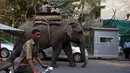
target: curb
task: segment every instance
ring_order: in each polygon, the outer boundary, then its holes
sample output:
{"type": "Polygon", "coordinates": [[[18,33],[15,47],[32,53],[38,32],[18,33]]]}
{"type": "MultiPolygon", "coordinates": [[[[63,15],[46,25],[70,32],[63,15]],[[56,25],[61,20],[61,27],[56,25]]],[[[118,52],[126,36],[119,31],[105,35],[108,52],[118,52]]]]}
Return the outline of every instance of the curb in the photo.
{"type": "Polygon", "coordinates": [[[120,58],[110,58],[98,57],[88,57],[88,59],[93,60],[120,60],[120,58]]]}

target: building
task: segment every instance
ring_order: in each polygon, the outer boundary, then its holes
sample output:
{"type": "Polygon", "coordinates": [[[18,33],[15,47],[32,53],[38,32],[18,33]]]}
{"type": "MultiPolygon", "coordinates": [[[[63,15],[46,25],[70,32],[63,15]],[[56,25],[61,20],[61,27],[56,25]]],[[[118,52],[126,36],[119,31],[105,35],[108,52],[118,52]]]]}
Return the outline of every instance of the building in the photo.
{"type": "Polygon", "coordinates": [[[89,45],[90,45],[88,49],[89,56],[90,55],[96,57],[111,58],[117,58],[119,54],[119,48],[118,50],[119,42],[119,36],[118,29],[116,28],[104,28],[94,27],[90,29],[89,28],[90,34],[89,41],[90,41],[89,45]]]}

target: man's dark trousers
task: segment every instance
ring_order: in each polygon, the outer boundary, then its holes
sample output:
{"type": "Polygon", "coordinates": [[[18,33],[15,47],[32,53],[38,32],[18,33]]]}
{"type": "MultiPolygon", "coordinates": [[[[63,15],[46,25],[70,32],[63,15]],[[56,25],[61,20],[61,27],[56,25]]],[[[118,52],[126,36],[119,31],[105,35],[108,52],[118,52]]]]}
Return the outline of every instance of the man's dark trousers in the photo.
{"type": "Polygon", "coordinates": [[[126,48],[124,49],[125,59],[129,59],[130,52],[130,48],[126,48]]]}

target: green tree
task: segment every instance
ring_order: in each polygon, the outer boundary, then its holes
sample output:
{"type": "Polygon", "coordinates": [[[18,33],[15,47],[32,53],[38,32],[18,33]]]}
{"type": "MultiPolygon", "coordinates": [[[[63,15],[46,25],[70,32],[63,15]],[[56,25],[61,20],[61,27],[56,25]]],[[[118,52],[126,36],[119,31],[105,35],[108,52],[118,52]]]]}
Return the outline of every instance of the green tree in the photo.
{"type": "Polygon", "coordinates": [[[58,4],[59,7],[63,15],[63,16],[70,17],[78,19],[81,23],[82,25],[86,25],[86,27],[89,27],[91,23],[92,24],[94,21],[94,17],[93,19],[94,15],[93,12],[95,11],[99,11],[100,9],[96,6],[100,5],[101,1],[105,1],[103,0],[49,0],[50,3],[58,4]]]}
{"type": "MultiPolygon", "coordinates": [[[[0,0],[0,23],[3,23],[13,27],[17,27],[27,20],[28,19],[32,18],[38,10],[41,5],[42,5],[44,0],[0,0]]],[[[101,0],[48,0],[49,4],[57,4],[58,6],[61,11],[62,16],[69,17],[70,17],[76,18],[77,15],[77,17],[81,23],[85,21],[84,20],[88,19],[89,21],[91,18],[92,13],[91,15],[91,13],[92,11],[101,0]],[[76,7],[77,7],[79,11],[76,11],[76,7]],[[74,3],[78,2],[77,3],[77,4],[74,3]],[[78,3],[79,1],[79,5],[78,3]]]]}
{"type": "Polygon", "coordinates": [[[3,23],[8,25],[11,26],[17,27],[28,19],[32,18],[35,14],[38,9],[38,7],[42,4],[43,0],[2,0],[0,3],[4,5],[0,5],[1,9],[0,7],[1,11],[0,9],[0,23],[3,23]]]}

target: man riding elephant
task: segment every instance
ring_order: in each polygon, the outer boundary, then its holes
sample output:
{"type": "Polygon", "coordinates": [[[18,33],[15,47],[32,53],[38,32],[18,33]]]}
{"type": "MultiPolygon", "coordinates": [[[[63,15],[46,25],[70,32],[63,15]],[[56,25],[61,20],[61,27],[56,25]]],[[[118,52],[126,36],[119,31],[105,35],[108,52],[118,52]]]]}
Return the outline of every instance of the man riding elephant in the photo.
{"type": "Polygon", "coordinates": [[[14,61],[16,57],[18,57],[22,49],[22,47],[26,40],[27,41],[31,37],[30,35],[32,30],[35,29],[39,29],[41,32],[41,37],[39,43],[41,51],[42,50],[47,48],[51,46],[52,46],[53,50],[51,62],[51,66],[55,67],[59,67],[58,66],[56,63],[56,62],[61,51],[62,48],[63,50],[66,54],[68,58],[69,62],[69,66],[71,67],[75,67],[76,65],[73,60],[72,47],[71,49],[70,41],[75,43],[79,45],[80,47],[80,49],[84,63],[82,66],[83,67],[85,67],[87,63],[86,57],[85,55],[84,40],[83,33],[83,29],[81,27],[80,22],[79,24],[78,20],[74,19],[64,19],[57,22],[58,21],[55,21],[51,20],[53,21],[46,19],[41,21],[41,20],[37,22],[34,17],[34,19],[29,20],[24,23],[18,28],[25,30],[25,34],[21,37],[23,38],[17,37],[16,40],[15,44],[16,48],[15,47],[13,53],[8,59],[9,62],[13,62],[14,61]],[[19,40],[19,44],[18,42],[19,40]],[[42,34],[43,33],[45,34],[42,34]]]}

